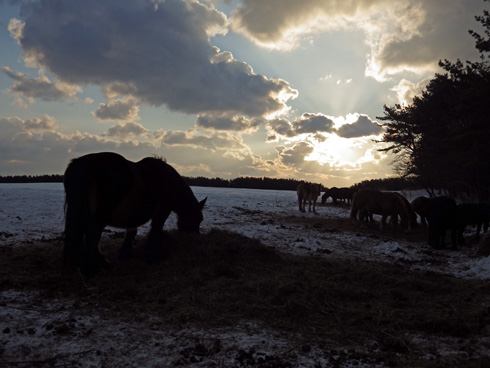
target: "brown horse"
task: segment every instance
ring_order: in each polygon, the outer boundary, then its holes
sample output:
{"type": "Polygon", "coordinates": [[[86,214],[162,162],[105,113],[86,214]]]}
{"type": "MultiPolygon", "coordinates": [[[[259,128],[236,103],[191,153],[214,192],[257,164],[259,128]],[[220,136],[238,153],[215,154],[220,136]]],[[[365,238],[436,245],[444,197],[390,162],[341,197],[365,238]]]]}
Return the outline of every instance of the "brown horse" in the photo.
{"type": "Polygon", "coordinates": [[[427,207],[430,200],[430,198],[429,198],[421,196],[416,198],[410,203],[413,210],[420,218],[421,220],[421,224],[425,227],[427,227],[426,214],[427,216],[427,207]]]}
{"type": "Polygon", "coordinates": [[[309,204],[309,212],[313,211],[316,215],[316,202],[318,197],[321,193],[321,188],[322,188],[321,184],[307,183],[303,182],[298,185],[297,189],[298,203],[300,212],[306,212],[305,207],[307,200],[309,204]]]}
{"type": "Polygon", "coordinates": [[[198,233],[200,224],[203,219],[202,210],[206,200],[198,202],[190,188],[176,170],[162,160],[148,157],[136,163],[127,160],[119,154],[107,152],[84,155],[71,161],[64,174],[64,186],[66,195],[65,206],[65,239],[64,254],[65,260],[72,260],[84,275],[90,276],[95,274],[108,263],[100,252],[98,245],[103,229],[107,226],[127,229],[119,257],[125,258],[130,257],[132,245],[137,232],[137,228],[151,219],[151,227],[147,241],[148,256],[150,261],[157,261],[161,256],[160,244],[162,239],[164,223],[173,210],[178,216],[177,228],[184,232],[198,233]]]}
{"type": "Polygon", "coordinates": [[[409,211],[406,203],[399,194],[390,192],[383,192],[375,190],[363,189],[354,194],[350,218],[356,221],[359,213],[361,219],[371,218],[374,213],[382,216],[381,224],[381,228],[385,228],[387,217],[390,216],[394,226],[396,226],[398,216],[400,216],[402,224],[407,224],[408,230],[410,230],[411,224],[409,211]]]}
{"type": "Polygon", "coordinates": [[[400,193],[394,192],[392,193],[396,195],[403,201],[409,217],[409,221],[410,227],[411,229],[419,227],[418,226],[417,219],[417,215],[411,206],[410,202],[402,195],[400,193]]]}

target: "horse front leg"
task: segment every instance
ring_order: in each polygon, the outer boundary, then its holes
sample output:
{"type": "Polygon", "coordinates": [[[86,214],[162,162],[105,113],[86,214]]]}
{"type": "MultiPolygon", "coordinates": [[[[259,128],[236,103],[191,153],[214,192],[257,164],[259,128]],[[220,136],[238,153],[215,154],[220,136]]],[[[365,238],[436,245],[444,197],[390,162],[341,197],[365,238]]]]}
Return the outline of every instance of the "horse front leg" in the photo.
{"type": "Polygon", "coordinates": [[[171,210],[165,210],[160,214],[152,219],[151,223],[151,227],[146,243],[146,251],[147,261],[150,263],[157,263],[163,259],[163,250],[162,246],[163,236],[163,227],[166,220],[170,214],[171,210]]]}
{"type": "Polygon", "coordinates": [[[385,228],[386,224],[386,222],[388,215],[384,214],[383,213],[380,225],[380,229],[384,230],[383,229],[385,228]]]}
{"type": "Polygon", "coordinates": [[[132,248],[134,244],[134,240],[137,234],[137,228],[133,228],[135,229],[126,229],[125,237],[119,253],[119,259],[125,260],[131,258],[132,254],[132,248]]]}
{"type": "Polygon", "coordinates": [[[80,271],[85,275],[90,277],[95,275],[102,269],[108,267],[109,263],[105,257],[101,253],[99,247],[99,243],[105,224],[95,222],[91,222],[87,227],[85,234],[85,246],[83,255],[83,259],[79,265],[80,271]]]}
{"type": "Polygon", "coordinates": [[[300,212],[305,212],[305,204],[306,200],[300,199],[298,199],[299,208],[300,212]]]}

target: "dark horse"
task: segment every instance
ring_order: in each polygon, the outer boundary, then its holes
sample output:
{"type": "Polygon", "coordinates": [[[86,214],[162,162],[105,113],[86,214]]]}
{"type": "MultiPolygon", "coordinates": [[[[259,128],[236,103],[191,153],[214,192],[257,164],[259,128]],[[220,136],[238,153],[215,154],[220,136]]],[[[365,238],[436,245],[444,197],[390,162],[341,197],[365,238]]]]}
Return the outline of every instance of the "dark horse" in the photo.
{"type": "Polygon", "coordinates": [[[490,205],[486,203],[463,203],[458,205],[458,243],[463,246],[465,242],[463,235],[465,229],[468,225],[472,224],[477,226],[475,237],[475,241],[479,241],[479,235],[482,228],[484,233],[488,230],[489,226],[490,218],[490,205]]]}
{"type": "Polygon", "coordinates": [[[452,249],[457,249],[457,232],[458,208],[455,201],[451,198],[444,196],[432,198],[427,202],[426,212],[426,216],[428,224],[429,238],[429,245],[436,249],[444,249],[445,247],[446,230],[451,230],[451,239],[452,249]]]}
{"type": "Polygon", "coordinates": [[[162,239],[164,223],[173,210],[178,216],[177,228],[183,232],[198,233],[200,224],[203,219],[202,210],[206,200],[198,202],[190,188],[176,170],[159,158],[145,158],[138,162],[130,162],[117,153],[104,152],[85,155],[71,161],[64,174],[64,186],[66,195],[65,208],[65,239],[64,254],[65,260],[72,260],[84,275],[92,276],[108,264],[99,249],[98,245],[103,229],[107,226],[127,229],[120,253],[121,258],[130,258],[132,245],[137,232],[137,227],[151,220],[151,227],[147,240],[148,260],[155,261],[161,257],[160,243],[162,239]]]}

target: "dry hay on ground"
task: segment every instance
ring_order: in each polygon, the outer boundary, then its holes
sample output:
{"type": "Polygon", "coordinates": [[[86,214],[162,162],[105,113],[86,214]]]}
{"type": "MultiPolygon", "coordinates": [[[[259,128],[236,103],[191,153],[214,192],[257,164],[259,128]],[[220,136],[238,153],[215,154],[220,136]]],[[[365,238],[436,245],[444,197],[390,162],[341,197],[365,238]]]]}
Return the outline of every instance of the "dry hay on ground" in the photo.
{"type": "Polygon", "coordinates": [[[101,313],[116,319],[124,319],[143,313],[156,317],[163,323],[176,327],[191,324],[204,328],[231,327],[242,321],[253,321],[302,339],[305,343],[322,345],[326,351],[347,346],[371,350],[364,361],[391,366],[455,366],[480,367],[481,350],[489,350],[490,346],[481,347],[490,324],[489,294],[490,287],[486,281],[458,279],[431,272],[409,271],[398,266],[378,263],[283,254],[263,246],[257,241],[237,234],[213,229],[207,235],[181,237],[171,233],[166,240],[166,260],[159,264],[147,265],[140,247],[135,250],[135,259],[121,263],[116,258],[120,239],[107,239],[102,242],[102,249],[112,263],[112,267],[93,279],[83,280],[75,270],[68,270],[61,276],[60,244],[46,244],[23,247],[0,247],[0,290],[30,290],[38,292],[39,303],[61,297],[82,305],[86,314],[101,313]],[[440,355],[437,362],[423,357],[435,351],[430,341],[445,337],[459,340],[458,351],[449,358],[440,355]],[[424,343],[415,343],[412,336],[421,336],[424,343]]]}

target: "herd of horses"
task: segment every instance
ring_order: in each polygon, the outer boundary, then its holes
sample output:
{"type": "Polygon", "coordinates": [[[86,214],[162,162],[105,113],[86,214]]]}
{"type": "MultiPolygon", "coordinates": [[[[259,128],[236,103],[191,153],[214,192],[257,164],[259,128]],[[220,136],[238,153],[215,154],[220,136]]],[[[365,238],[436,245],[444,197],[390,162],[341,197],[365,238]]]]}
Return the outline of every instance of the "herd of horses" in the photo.
{"type": "MultiPolygon", "coordinates": [[[[126,229],[126,233],[119,254],[122,259],[130,258],[138,227],[151,220],[150,228],[145,247],[148,260],[153,262],[162,259],[163,226],[172,211],[176,213],[178,230],[187,233],[198,233],[203,218],[202,211],[207,198],[198,202],[189,186],[176,170],[160,158],[148,157],[134,163],[115,153],[103,152],[85,155],[71,161],[64,174],[65,204],[64,254],[65,265],[70,261],[84,276],[93,276],[109,264],[100,251],[99,243],[104,227],[109,226],[126,229]]],[[[331,196],[334,204],[343,201],[351,206],[351,220],[373,222],[373,215],[381,215],[381,226],[385,226],[389,217],[391,226],[396,227],[400,218],[400,226],[408,230],[417,226],[417,214],[421,219],[422,225],[427,224],[429,231],[429,244],[438,249],[443,248],[446,230],[451,230],[451,240],[453,248],[464,243],[463,232],[467,224],[477,224],[477,238],[482,227],[486,233],[489,224],[490,204],[457,204],[449,197],[426,198],[420,197],[410,203],[399,193],[363,189],[357,191],[350,188],[329,188],[322,197],[322,204],[331,196]]],[[[322,185],[302,182],[297,188],[299,210],[305,212],[308,201],[308,211],[316,213],[316,202],[323,189],[322,185]]]]}
{"type": "MultiPolygon", "coordinates": [[[[457,249],[459,245],[465,245],[463,234],[468,225],[477,225],[475,237],[478,241],[482,227],[484,232],[488,230],[490,218],[490,203],[463,203],[458,205],[454,199],[446,196],[442,196],[433,198],[419,197],[410,202],[402,195],[396,192],[386,192],[369,189],[335,188],[326,189],[321,201],[325,205],[327,198],[332,197],[332,203],[336,204],[340,200],[351,205],[350,220],[359,221],[366,223],[373,222],[373,215],[381,216],[380,228],[385,228],[389,217],[389,225],[395,228],[400,227],[407,231],[421,226],[428,229],[428,244],[435,249],[444,249],[447,230],[451,235],[451,249],[457,249]],[[416,220],[420,216],[420,224],[416,220]]],[[[307,190],[308,186],[317,188],[321,184],[301,183],[298,187],[298,200],[300,211],[305,212],[304,200],[308,200],[315,213],[315,203],[319,196],[318,190],[307,190]],[[310,197],[305,197],[305,193],[310,193],[310,197]]]]}

